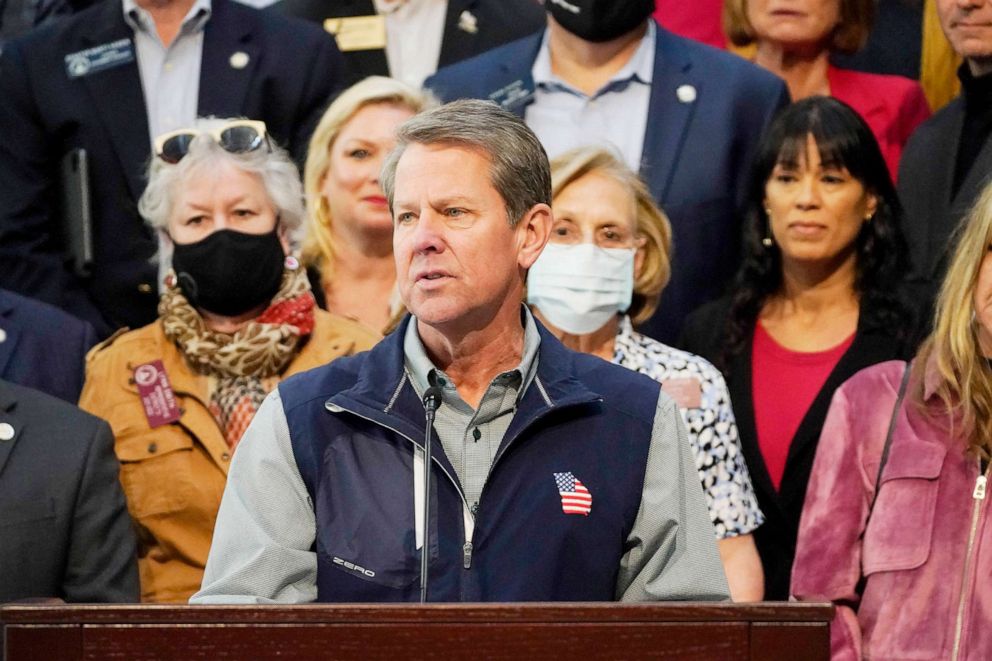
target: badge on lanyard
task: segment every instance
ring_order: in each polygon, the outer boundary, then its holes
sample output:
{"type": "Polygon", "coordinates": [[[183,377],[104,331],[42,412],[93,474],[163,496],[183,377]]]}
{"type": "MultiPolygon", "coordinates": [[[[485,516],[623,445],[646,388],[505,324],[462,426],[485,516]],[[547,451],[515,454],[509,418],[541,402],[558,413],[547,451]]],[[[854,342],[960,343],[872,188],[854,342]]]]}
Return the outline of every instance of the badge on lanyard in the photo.
{"type": "Polygon", "coordinates": [[[662,383],[662,390],[674,400],[680,408],[698,408],[701,406],[702,394],[700,380],[690,377],[688,378],[680,378],[668,379],[662,383]]]}
{"type": "Polygon", "coordinates": [[[137,386],[147,419],[151,428],[155,428],[179,420],[181,416],[175,396],[161,360],[157,360],[140,365],[134,369],[134,381],[137,386]]]}
{"type": "Polygon", "coordinates": [[[113,42],[99,45],[91,48],[66,55],[64,59],[66,70],[70,79],[80,78],[101,71],[130,63],[135,60],[134,48],[130,39],[124,38],[113,42]]]}

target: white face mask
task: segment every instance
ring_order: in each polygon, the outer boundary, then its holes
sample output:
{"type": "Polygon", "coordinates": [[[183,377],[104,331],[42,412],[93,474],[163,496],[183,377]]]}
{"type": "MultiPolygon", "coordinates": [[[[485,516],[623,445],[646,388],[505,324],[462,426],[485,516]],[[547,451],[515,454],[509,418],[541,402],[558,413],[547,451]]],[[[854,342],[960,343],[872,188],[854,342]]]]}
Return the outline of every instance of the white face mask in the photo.
{"type": "Polygon", "coordinates": [[[549,243],[529,270],[527,284],[527,299],[529,304],[536,307],[551,324],[570,334],[588,334],[604,326],[611,317],[628,309],[632,298],[635,249],[604,249],[590,243],[571,245],[549,243]]]}

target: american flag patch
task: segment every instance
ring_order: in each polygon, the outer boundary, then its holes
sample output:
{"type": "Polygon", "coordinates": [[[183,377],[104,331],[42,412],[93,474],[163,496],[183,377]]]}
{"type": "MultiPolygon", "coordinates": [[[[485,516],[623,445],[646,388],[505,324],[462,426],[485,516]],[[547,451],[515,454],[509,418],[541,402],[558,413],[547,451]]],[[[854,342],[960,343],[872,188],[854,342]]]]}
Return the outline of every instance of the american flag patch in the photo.
{"type": "Polygon", "coordinates": [[[588,489],[569,471],[564,473],[554,473],[555,480],[561,499],[562,509],[565,514],[579,514],[588,516],[591,510],[592,502],[592,496],[588,489]]]}

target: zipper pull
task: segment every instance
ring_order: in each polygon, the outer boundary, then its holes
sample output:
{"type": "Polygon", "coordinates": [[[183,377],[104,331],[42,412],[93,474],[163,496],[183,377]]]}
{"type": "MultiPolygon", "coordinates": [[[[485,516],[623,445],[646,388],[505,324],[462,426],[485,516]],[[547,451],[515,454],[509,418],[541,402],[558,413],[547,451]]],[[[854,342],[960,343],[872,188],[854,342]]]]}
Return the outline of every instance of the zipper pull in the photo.
{"type": "Polygon", "coordinates": [[[467,570],[471,568],[473,545],[471,541],[466,541],[463,547],[463,567],[467,570]]]}
{"type": "Polygon", "coordinates": [[[977,500],[984,500],[986,495],[987,479],[986,475],[978,475],[973,493],[973,498],[977,500]]]}

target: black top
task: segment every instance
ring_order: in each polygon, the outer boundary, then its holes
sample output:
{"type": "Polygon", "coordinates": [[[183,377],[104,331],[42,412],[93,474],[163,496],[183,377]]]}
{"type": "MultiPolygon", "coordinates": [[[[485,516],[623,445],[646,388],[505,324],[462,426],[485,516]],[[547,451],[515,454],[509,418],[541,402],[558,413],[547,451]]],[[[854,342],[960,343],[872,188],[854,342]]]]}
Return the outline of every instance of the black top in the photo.
{"type": "Polygon", "coordinates": [[[962,84],[962,93],[965,111],[955,167],[952,194],[956,194],[965,176],[970,170],[982,148],[992,132],[992,75],[987,75],[977,78],[973,76],[966,63],[959,68],[958,75],[962,84]]]}
{"type": "MultiPolygon", "coordinates": [[[[871,316],[862,309],[853,342],[837,363],[806,413],[791,442],[779,490],[775,489],[759,448],[752,395],[752,378],[751,371],[753,335],[748,338],[745,348],[724,370],[736,420],[743,453],[759,503],[766,520],[755,532],[755,540],[764,570],[766,600],[787,600],[800,517],[819,437],[834,391],[853,374],[871,365],[889,360],[910,358],[915,350],[915,333],[906,333],[911,339],[900,340],[895,332],[887,332],[870,323],[871,316]]],[[[703,306],[687,317],[679,346],[704,357],[719,366],[722,356],[731,299],[726,297],[703,306]]]]}

